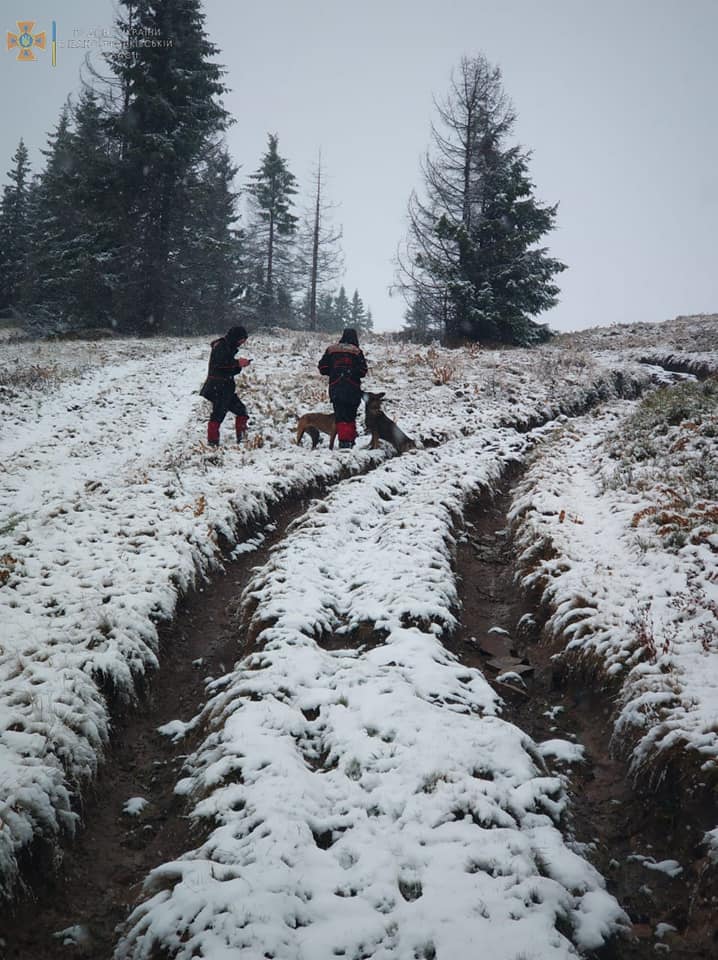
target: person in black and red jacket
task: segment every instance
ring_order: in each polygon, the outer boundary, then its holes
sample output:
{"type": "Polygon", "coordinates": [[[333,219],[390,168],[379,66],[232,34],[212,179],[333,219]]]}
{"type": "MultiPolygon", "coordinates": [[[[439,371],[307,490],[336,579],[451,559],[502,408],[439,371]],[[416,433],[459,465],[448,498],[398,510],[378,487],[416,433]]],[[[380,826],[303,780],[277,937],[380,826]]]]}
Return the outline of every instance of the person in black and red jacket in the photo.
{"type": "Polygon", "coordinates": [[[353,447],[356,437],[356,415],[362,397],[361,378],[367,375],[367,366],[365,358],[359,346],[357,334],[354,329],[345,329],[338,343],[330,345],[326,350],[319,363],[318,368],[321,374],[329,377],[329,396],[334,410],[339,448],[353,447]]]}
{"type": "Polygon", "coordinates": [[[245,437],[248,419],[246,407],[236,394],[234,377],[252,361],[242,357],[234,358],[239,346],[246,342],[248,334],[244,327],[236,326],[231,328],[224,336],[211,342],[211,351],[207,378],[200,390],[200,395],[212,403],[212,409],[207,430],[207,441],[210,446],[219,446],[220,425],[229,411],[235,414],[236,439],[239,444],[245,437]]]}

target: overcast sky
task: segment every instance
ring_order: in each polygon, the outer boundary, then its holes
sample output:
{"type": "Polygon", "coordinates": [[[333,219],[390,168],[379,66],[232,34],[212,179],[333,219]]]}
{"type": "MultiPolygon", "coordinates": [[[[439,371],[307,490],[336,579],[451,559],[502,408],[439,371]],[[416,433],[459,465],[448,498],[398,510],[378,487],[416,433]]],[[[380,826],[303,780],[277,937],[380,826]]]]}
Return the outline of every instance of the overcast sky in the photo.
{"type": "MultiPolygon", "coordinates": [[[[400,329],[405,307],[400,297],[388,297],[397,245],[405,232],[406,201],[412,188],[420,186],[419,160],[428,146],[433,96],[442,98],[461,56],[480,53],[502,69],[504,85],[518,115],[514,139],[533,152],[531,171],[539,200],[560,203],[556,229],[546,240],[551,252],[570,266],[558,279],[562,289],[560,306],[538,318],[561,331],[617,322],[663,320],[679,313],[718,312],[717,228],[718,218],[718,128],[716,123],[718,0],[329,0],[206,0],[207,30],[220,49],[230,91],[224,102],[237,121],[228,133],[229,148],[240,167],[240,184],[258,166],[269,131],[279,135],[279,149],[301,185],[307,184],[320,147],[331,199],[340,204],[336,220],[343,225],[347,291],[358,288],[379,329],[400,329]]],[[[78,91],[83,50],[60,48],[55,69],[46,50],[35,63],[17,63],[3,43],[0,60],[0,171],[6,172],[20,136],[26,138],[36,171],[41,159],[39,152],[67,94],[78,91]]],[[[3,3],[2,36],[15,28],[15,20],[33,18],[49,34],[54,17],[59,39],[88,38],[90,29],[112,27],[113,9],[110,0],[14,0],[3,3]]]]}

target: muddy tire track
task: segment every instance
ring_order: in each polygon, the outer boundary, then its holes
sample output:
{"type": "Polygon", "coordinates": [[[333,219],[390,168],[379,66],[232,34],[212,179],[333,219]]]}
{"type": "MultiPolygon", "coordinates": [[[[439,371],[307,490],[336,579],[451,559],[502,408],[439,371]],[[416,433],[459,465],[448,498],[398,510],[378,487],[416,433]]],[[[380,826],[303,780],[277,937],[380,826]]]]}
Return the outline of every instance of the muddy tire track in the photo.
{"type": "MultiPolygon", "coordinates": [[[[202,740],[201,729],[175,744],[157,731],[160,726],[178,718],[188,720],[199,713],[206,700],[206,681],[224,675],[245,652],[246,632],[238,610],[239,598],[255,567],[265,562],[271,550],[283,540],[289,526],[305,512],[313,500],[321,498],[340,483],[369,474],[386,461],[378,460],[359,467],[349,461],[334,479],[298,490],[272,506],[264,520],[237,529],[233,543],[223,543],[223,569],[182,598],[171,622],[159,626],[159,668],[138,692],[137,704],[112,703],[112,737],[96,778],[77,801],[82,823],[75,838],[63,840],[57,853],[62,862],[58,871],[51,868],[55,854],[42,839],[29,848],[21,871],[24,885],[15,901],[2,907],[0,923],[0,960],[81,960],[111,960],[116,940],[116,928],[124,921],[139,896],[142,882],[153,868],[191,849],[201,838],[193,835],[184,799],[173,793],[186,755],[202,740]],[[265,537],[257,549],[230,559],[234,545],[259,536],[265,537]],[[122,811],[129,798],[143,797],[150,802],[136,817],[122,811]],[[55,935],[74,927],[78,930],[64,938],[55,935]]],[[[105,691],[111,701],[113,690],[105,691]]]]}
{"type": "Polygon", "coordinates": [[[468,666],[479,668],[505,701],[504,718],[520,727],[538,742],[559,738],[585,745],[585,762],[570,767],[553,764],[552,771],[566,776],[571,803],[568,828],[579,843],[588,845],[584,852],[605,877],[609,888],[632,920],[631,936],[608,945],[598,955],[606,960],[643,960],[665,952],[677,960],[707,960],[718,956],[718,929],[714,921],[718,894],[701,843],[707,811],[680,800],[680,785],[653,792],[633,788],[625,761],[611,753],[613,701],[607,691],[594,688],[589,678],[561,671],[551,658],[556,651],[541,635],[545,617],[537,597],[524,595],[514,583],[515,557],[508,528],[507,512],[518,470],[509,471],[494,499],[485,498],[473,504],[465,515],[465,531],[457,549],[457,570],[460,580],[461,626],[447,646],[468,666]],[[646,867],[642,858],[679,861],[685,870],[678,878],[646,867]],[[522,682],[498,683],[499,669],[512,670],[510,662],[497,669],[497,663],[507,656],[517,660],[522,682]],[[655,936],[659,923],[675,929],[661,928],[662,936],[655,936]]]}
{"type": "MultiPolygon", "coordinates": [[[[152,868],[190,849],[199,838],[192,837],[184,799],[175,797],[174,790],[186,754],[194,745],[191,737],[176,745],[156,731],[159,726],[179,717],[186,720],[198,713],[205,699],[205,679],[225,673],[242,653],[239,642],[241,628],[235,606],[254,566],[263,563],[271,549],[280,542],[288,525],[305,510],[310,500],[346,479],[366,474],[384,462],[379,461],[357,470],[349,466],[335,479],[319,487],[302,490],[273,507],[269,518],[254,528],[238,531],[237,540],[245,539],[265,528],[270,535],[256,552],[225,561],[224,572],[189,594],[179,605],[173,621],[160,628],[160,669],[140,694],[140,705],[113,711],[113,736],[96,781],[83,794],[80,811],[84,825],[74,841],[62,844],[63,865],[56,875],[49,876],[46,848],[38,846],[39,854],[26,868],[24,879],[32,894],[5,908],[0,929],[0,956],[10,960],[54,960],[60,955],[70,960],[82,957],[111,960],[117,926],[125,919],[140,891],[140,885],[152,868]],[[150,802],[137,818],[122,812],[127,799],[142,796],[150,802]],[[82,927],[80,942],[63,944],[53,935],[75,925],[82,927]]],[[[545,425],[552,417],[548,414],[528,424],[514,423],[513,428],[523,433],[545,425]]],[[[479,652],[467,650],[467,636],[458,635],[456,644],[470,659],[479,652]]],[[[483,615],[466,607],[466,624],[483,615]]],[[[507,615],[514,607],[504,598],[507,615]]],[[[497,582],[496,593],[500,595],[503,589],[497,582]]]]}
{"type": "Polygon", "coordinates": [[[179,604],[173,621],[159,627],[159,670],[139,693],[138,704],[114,708],[111,743],[96,779],[83,794],[80,811],[83,823],[75,840],[65,840],[61,846],[62,865],[56,875],[49,871],[46,846],[38,844],[36,856],[27,864],[23,877],[29,894],[4,907],[0,927],[0,959],[5,960],[51,960],[90,957],[94,960],[109,960],[113,954],[116,926],[125,919],[148,872],[159,864],[182,854],[195,843],[186,814],[186,800],[173,794],[186,753],[193,748],[191,735],[176,744],[158,732],[158,727],[177,718],[188,720],[199,712],[206,699],[206,681],[228,672],[242,653],[243,638],[237,603],[254,566],[265,562],[270,551],[283,539],[288,526],[306,510],[313,499],[324,496],[330,487],[357,473],[348,470],[335,483],[309,488],[279,503],[264,521],[237,531],[238,542],[264,535],[261,546],[232,560],[230,554],[233,544],[226,544],[223,571],[188,594],[179,604]],[[150,803],[135,817],[122,811],[127,799],[143,796],[150,803]],[[81,942],[63,944],[54,934],[78,925],[81,942]]]}

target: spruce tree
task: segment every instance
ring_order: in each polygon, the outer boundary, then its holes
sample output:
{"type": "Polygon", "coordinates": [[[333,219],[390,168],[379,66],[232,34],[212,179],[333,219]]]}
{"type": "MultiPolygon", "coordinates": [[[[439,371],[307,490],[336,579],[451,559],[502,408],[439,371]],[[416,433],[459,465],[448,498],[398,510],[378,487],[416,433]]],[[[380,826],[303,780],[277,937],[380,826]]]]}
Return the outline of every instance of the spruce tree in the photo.
{"type": "Polygon", "coordinates": [[[116,158],[107,131],[106,117],[94,93],[85,89],[74,111],[67,103],[45,151],[46,164],[31,192],[34,228],[30,254],[32,269],[32,302],[29,309],[33,330],[46,333],[112,325],[114,321],[114,291],[120,282],[116,227],[119,211],[115,177],[116,158]]]}
{"type": "Polygon", "coordinates": [[[511,343],[528,343],[549,335],[547,329],[530,318],[556,304],[558,291],[552,277],[566,267],[536,244],[554,226],[557,207],[543,205],[535,198],[527,167],[530,154],[505,144],[515,122],[515,114],[503,91],[500,70],[491,66],[483,56],[463,58],[446,100],[438,105],[439,123],[432,128],[433,149],[428,152],[424,164],[424,197],[412,194],[409,204],[409,237],[400,261],[401,283],[410,300],[415,299],[441,321],[448,341],[488,339],[511,343]]]}
{"type": "Polygon", "coordinates": [[[349,325],[361,333],[365,333],[371,331],[371,314],[366,310],[363,302],[359,294],[358,290],[355,290],[351,301],[349,315],[349,325]]]}
{"type": "Polygon", "coordinates": [[[31,189],[30,204],[33,228],[29,259],[31,283],[28,319],[31,332],[42,335],[66,330],[71,290],[66,278],[68,266],[73,260],[73,245],[79,228],[78,213],[74,203],[73,178],[74,168],[70,102],[63,106],[57,125],[49,136],[47,147],[41,151],[45,158],[45,166],[31,189]]]}
{"type": "Polygon", "coordinates": [[[30,169],[28,151],[22,138],[12,158],[14,165],[7,175],[10,182],[4,187],[0,209],[0,308],[18,308],[27,297],[28,289],[28,258],[31,224],[29,216],[30,169]]]}
{"type": "Polygon", "coordinates": [[[75,234],[65,257],[65,275],[68,287],[65,299],[67,323],[73,328],[110,326],[114,324],[113,293],[120,279],[120,253],[116,225],[121,214],[116,188],[117,148],[108,135],[107,118],[95,93],[86,88],[73,112],[73,127],[69,142],[70,183],[68,200],[72,204],[75,234]]]}
{"type": "Polygon", "coordinates": [[[265,325],[275,320],[278,289],[284,289],[283,297],[293,289],[294,283],[293,277],[292,246],[298,219],[292,212],[293,198],[297,194],[296,179],[289,169],[286,160],[278,153],[278,136],[271,133],[268,137],[268,148],[257,171],[250,176],[248,191],[254,206],[251,228],[260,274],[260,286],[255,295],[258,323],[265,325]]]}
{"type": "Polygon", "coordinates": [[[336,329],[342,329],[350,326],[351,312],[351,304],[347,297],[345,288],[342,284],[334,302],[334,321],[336,329]]]}
{"type": "Polygon", "coordinates": [[[273,318],[275,324],[284,327],[292,328],[296,326],[296,313],[292,291],[282,283],[280,281],[275,287],[273,318]]]}
{"type": "Polygon", "coordinates": [[[335,305],[335,299],[332,293],[327,291],[322,291],[319,295],[317,305],[317,329],[323,331],[336,331],[339,326],[336,320],[335,305]]]}
{"type": "Polygon", "coordinates": [[[142,334],[165,331],[174,323],[172,312],[182,305],[178,282],[188,277],[178,267],[185,253],[187,230],[193,228],[193,173],[215,138],[228,126],[228,115],[219,98],[225,91],[222,68],[212,61],[218,49],[207,39],[200,0],[120,0],[127,14],[117,24],[124,47],[108,58],[123,93],[115,121],[116,135],[121,145],[120,184],[123,203],[122,237],[123,247],[122,322],[126,328],[142,334]],[[143,36],[154,42],[142,43],[143,36]]]}
{"type": "Polygon", "coordinates": [[[193,220],[184,224],[181,241],[173,252],[172,269],[175,281],[171,296],[174,331],[181,334],[218,331],[230,325],[234,319],[233,292],[240,283],[242,248],[241,234],[236,224],[238,194],[234,187],[234,180],[237,170],[224,145],[220,144],[210,150],[204,161],[187,180],[187,197],[193,220]]]}

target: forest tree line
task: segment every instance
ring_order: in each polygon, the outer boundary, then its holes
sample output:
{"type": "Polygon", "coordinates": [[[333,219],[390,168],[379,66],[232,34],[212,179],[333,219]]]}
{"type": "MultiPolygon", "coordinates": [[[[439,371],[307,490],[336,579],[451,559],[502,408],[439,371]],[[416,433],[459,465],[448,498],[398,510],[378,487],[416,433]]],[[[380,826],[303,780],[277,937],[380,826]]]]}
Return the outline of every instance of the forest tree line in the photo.
{"type": "Polygon", "coordinates": [[[222,138],[232,119],[222,105],[223,71],[212,59],[218,50],[206,37],[200,0],[167,0],[157,3],[122,0],[116,31],[123,40],[105,59],[108,76],[94,74],[74,103],[66,103],[43,151],[44,168],[33,177],[27,149],[22,139],[13,156],[0,203],[0,311],[19,320],[30,333],[42,335],[102,328],[133,335],[186,334],[220,330],[237,321],[258,328],[274,325],[325,330],[352,325],[365,332],[372,327],[372,316],[356,289],[352,296],[339,281],[343,272],[340,230],[332,227],[331,206],[324,197],[323,169],[318,161],[303,210],[298,209],[298,184],[278,148],[278,136],[269,134],[266,152],[240,190],[236,185],[238,171],[222,138]],[[172,36],[171,47],[132,45],[132,37],[143,35],[172,36]]]}
{"type": "MultiPolygon", "coordinates": [[[[356,290],[351,298],[339,281],[343,274],[341,230],[334,228],[321,160],[304,195],[304,210],[298,210],[299,186],[272,133],[257,168],[236,188],[237,169],[222,137],[232,121],[222,103],[224,70],[213,61],[218,51],[205,34],[201,0],[121,0],[116,29],[121,42],[105,58],[108,76],[94,73],[75,103],[64,108],[44,152],[44,169],[33,177],[23,141],[15,152],[0,204],[0,310],[18,316],[29,331],[41,334],[101,327],[135,335],[212,332],[236,321],[258,328],[274,325],[317,330],[372,329],[372,316],[356,290]],[[132,46],[133,35],[172,36],[172,46],[132,46]]],[[[436,115],[422,169],[422,184],[408,199],[408,233],[398,252],[396,284],[406,299],[405,333],[413,339],[527,344],[546,339],[551,332],[533,318],[557,303],[559,290],[554,277],[566,267],[538,244],[555,225],[557,206],[538,202],[529,173],[530,152],[510,142],[516,115],[503,90],[500,70],[479,55],[462,59],[445,99],[436,101],[436,115]]]]}

